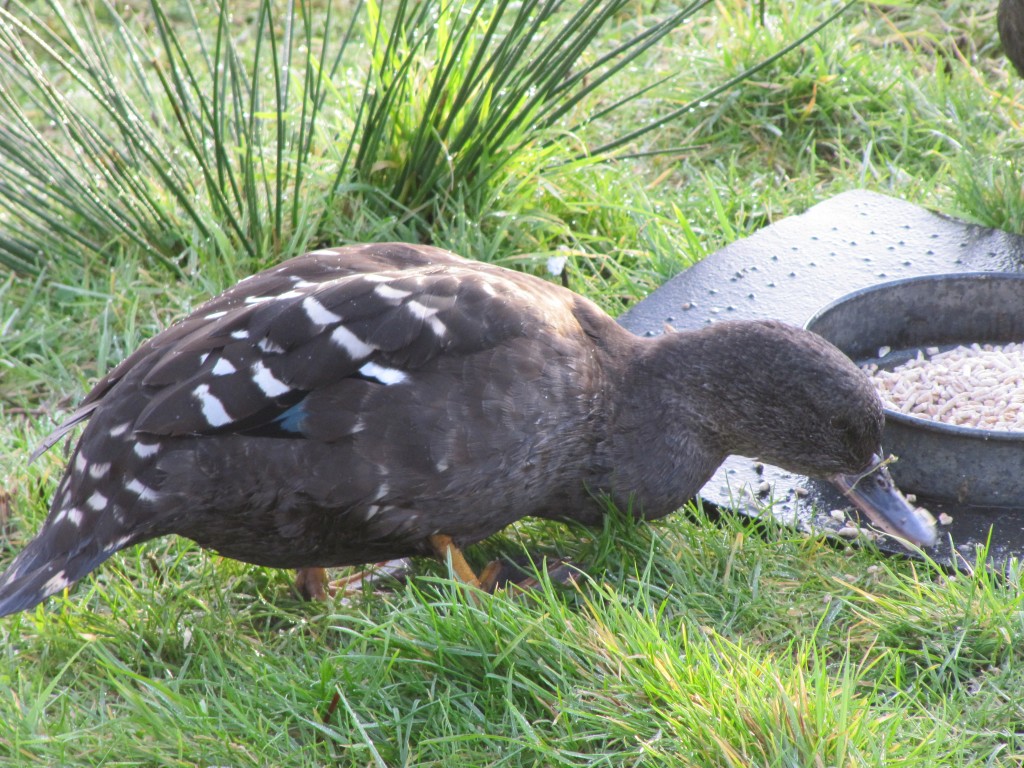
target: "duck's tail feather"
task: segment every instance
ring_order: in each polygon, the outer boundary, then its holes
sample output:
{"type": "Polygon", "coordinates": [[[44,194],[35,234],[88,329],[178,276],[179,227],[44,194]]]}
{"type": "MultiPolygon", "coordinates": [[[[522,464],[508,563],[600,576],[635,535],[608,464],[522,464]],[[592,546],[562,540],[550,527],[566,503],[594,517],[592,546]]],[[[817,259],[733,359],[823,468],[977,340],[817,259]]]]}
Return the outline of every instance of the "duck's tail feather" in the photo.
{"type": "Polygon", "coordinates": [[[0,617],[32,608],[50,596],[60,592],[94,569],[113,554],[114,549],[101,549],[87,544],[73,552],[54,551],[54,547],[43,535],[30,542],[0,577],[0,617]]]}
{"type": "Polygon", "coordinates": [[[71,416],[45,437],[41,443],[31,454],[28,463],[32,463],[79,424],[90,417],[99,404],[98,400],[87,403],[75,411],[71,416]]]}

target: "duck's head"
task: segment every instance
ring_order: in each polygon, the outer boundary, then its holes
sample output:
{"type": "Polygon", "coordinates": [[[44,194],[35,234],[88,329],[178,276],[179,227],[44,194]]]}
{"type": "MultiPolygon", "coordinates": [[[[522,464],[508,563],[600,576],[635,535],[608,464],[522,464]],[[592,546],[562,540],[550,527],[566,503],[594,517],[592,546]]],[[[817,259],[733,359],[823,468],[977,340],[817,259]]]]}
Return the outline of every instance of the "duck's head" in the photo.
{"type": "Polygon", "coordinates": [[[838,349],[814,333],[774,321],[717,323],[693,334],[686,333],[690,366],[699,360],[697,382],[704,396],[700,397],[701,418],[722,441],[723,453],[749,456],[799,474],[830,480],[851,503],[883,531],[917,545],[930,546],[936,541],[935,523],[920,516],[896,487],[882,458],[883,405],[868,376],[838,349]]]}

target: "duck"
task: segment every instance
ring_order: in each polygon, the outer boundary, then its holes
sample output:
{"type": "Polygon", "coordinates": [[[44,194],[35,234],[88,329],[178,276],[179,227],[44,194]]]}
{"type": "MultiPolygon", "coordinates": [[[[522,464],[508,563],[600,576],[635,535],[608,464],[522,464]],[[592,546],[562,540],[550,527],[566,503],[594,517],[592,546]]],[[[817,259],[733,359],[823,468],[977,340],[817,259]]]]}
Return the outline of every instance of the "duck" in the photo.
{"type": "Polygon", "coordinates": [[[716,322],[700,329],[643,337],[631,334],[589,299],[540,277],[468,259],[426,244],[376,243],[318,249],[248,277],[145,342],[97,383],[70,418],[44,440],[32,459],[84,423],[41,529],[0,575],[0,616],[23,611],[68,588],[121,549],[174,533],[231,559],[299,572],[299,584],[316,583],[327,568],[422,556],[443,558],[465,582],[481,584],[462,551],[526,516],[599,525],[611,504],[645,520],[661,519],[692,500],[726,457],[736,453],[834,483],[877,527],[911,544],[927,546],[935,541],[934,525],[919,516],[894,484],[882,457],[883,405],[865,373],[834,346],[812,332],[772,320],[716,322]]]}

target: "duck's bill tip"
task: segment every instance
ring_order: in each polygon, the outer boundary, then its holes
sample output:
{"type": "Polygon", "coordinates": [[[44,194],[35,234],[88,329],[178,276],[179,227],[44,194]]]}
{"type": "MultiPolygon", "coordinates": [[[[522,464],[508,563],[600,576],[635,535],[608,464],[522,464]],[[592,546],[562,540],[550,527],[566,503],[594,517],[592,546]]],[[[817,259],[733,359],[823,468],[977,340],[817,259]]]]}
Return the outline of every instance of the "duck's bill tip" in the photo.
{"type": "Polygon", "coordinates": [[[922,547],[930,547],[936,543],[938,536],[934,520],[926,512],[920,512],[911,505],[897,488],[890,474],[879,457],[875,456],[868,468],[863,473],[834,475],[830,480],[858,510],[867,516],[875,526],[894,537],[922,547]]]}

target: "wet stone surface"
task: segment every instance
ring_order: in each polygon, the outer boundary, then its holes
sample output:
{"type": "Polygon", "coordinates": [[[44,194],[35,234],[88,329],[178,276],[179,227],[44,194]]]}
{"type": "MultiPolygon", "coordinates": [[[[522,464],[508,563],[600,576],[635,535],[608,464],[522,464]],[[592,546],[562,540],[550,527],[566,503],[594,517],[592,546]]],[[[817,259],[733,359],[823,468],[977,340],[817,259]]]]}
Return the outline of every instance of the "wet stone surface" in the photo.
{"type": "MultiPolygon", "coordinates": [[[[951,219],[897,199],[865,191],[849,191],[820,204],[801,215],[784,219],[720,250],[666,283],[619,318],[621,324],[636,334],[653,336],[662,333],[666,323],[679,330],[692,329],[718,320],[772,318],[803,326],[817,311],[851,291],[900,278],[931,274],[980,271],[1024,272],[1024,237],[951,219]]],[[[829,485],[744,458],[731,457],[701,491],[702,500],[720,507],[736,507],[752,515],[772,499],[775,517],[806,530],[829,530],[846,538],[856,534],[840,511],[850,508],[841,495],[829,485]]],[[[997,562],[1024,555],[1024,499],[1018,508],[977,507],[963,504],[933,502],[920,493],[917,503],[928,508],[939,520],[940,542],[928,553],[941,563],[973,562],[976,548],[991,538],[991,555],[997,562]]],[[[888,552],[906,553],[900,545],[884,538],[878,545],[888,552]]]]}

